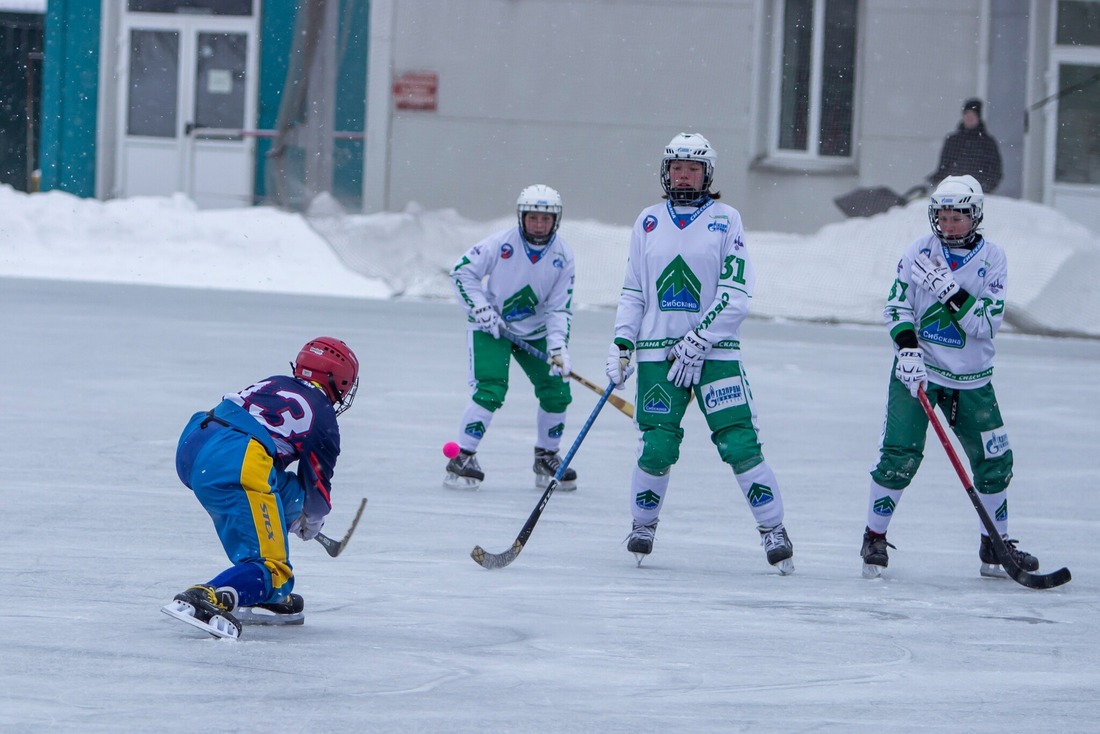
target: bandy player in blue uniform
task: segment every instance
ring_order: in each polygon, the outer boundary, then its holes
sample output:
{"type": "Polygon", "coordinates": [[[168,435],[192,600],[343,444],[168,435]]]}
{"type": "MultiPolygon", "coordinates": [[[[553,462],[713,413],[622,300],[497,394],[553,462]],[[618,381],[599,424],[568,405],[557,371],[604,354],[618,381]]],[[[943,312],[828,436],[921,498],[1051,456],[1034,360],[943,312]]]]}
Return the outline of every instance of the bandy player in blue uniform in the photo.
{"type": "Polygon", "coordinates": [[[331,481],[341,445],[337,417],[351,406],[358,386],[358,360],[343,340],[320,336],[303,346],[293,366],[293,376],[271,376],[238,392],[228,393],[214,409],[195,413],[180,436],[176,458],[177,475],[209,513],[224,549],[233,565],[206,583],[195,585],[177,595],[162,611],[220,637],[239,638],[242,621],[255,621],[253,607],[263,608],[265,621],[273,617],[280,623],[302,623],[304,606],[301,595],[292,594],[294,579],[288,551],[288,531],[307,541],[317,536],[331,508],[331,481]]]}

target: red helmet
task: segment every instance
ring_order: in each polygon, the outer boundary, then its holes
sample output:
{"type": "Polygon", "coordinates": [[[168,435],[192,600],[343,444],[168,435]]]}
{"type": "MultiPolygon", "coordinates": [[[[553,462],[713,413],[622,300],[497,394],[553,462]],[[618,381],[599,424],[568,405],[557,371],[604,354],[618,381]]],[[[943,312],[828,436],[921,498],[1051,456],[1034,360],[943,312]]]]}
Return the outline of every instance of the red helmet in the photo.
{"type": "Polygon", "coordinates": [[[310,341],[301,349],[293,366],[294,377],[317,384],[323,389],[336,409],[337,416],[350,407],[357,392],[359,364],[355,355],[345,342],[331,337],[319,337],[310,341]]]}

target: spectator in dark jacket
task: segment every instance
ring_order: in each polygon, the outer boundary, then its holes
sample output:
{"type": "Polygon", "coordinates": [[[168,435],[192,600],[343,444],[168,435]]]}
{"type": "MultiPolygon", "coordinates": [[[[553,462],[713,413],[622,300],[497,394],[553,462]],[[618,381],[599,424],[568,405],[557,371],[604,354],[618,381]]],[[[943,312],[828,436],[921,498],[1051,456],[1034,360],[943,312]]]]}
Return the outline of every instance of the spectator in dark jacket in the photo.
{"type": "Polygon", "coordinates": [[[977,179],[986,194],[992,194],[1002,179],[1002,161],[997,142],[987,131],[981,118],[982,110],[982,101],[973,97],[964,103],[962,117],[957,130],[946,138],[941,151],[938,169],[927,178],[933,188],[947,176],[962,175],[972,175],[977,179]]]}

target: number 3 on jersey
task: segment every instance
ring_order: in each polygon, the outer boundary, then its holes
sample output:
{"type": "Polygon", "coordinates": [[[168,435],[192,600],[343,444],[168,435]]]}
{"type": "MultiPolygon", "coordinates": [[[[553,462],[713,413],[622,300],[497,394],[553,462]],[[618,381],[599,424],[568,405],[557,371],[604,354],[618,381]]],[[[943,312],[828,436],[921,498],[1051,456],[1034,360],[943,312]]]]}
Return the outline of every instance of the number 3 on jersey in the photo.
{"type": "Polygon", "coordinates": [[[744,259],[731,255],[725,259],[724,266],[720,278],[722,280],[731,280],[735,283],[742,285],[746,282],[744,278],[746,263],[744,259]]]}

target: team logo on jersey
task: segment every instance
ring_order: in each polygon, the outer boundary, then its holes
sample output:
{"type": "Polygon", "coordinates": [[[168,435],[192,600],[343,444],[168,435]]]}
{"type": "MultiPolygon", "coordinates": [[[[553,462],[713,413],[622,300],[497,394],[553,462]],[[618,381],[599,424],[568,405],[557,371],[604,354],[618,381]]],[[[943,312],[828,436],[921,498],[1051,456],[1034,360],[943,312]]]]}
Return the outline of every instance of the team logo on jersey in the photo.
{"type": "Polygon", "coordinates": [[[469,423],[465,426],[464,433],[474,438],[479,440],[483,438],[486,431],[486,428],[483,422],[479,421],[469,423]]]}
{"type": "Polygon", "coordinates": [[[938,303],[926,312],[920,323],[919,336],[921,340],[951,348],[962,349],[966,342],[965,334],[950,316],[946,308],[938,303]]]}
{"type": "Polygon", "coordinates": [[[702,397],[705,408],[705,412],[709,414],[721,410],[746,404],[747,400],[740,376],[734,376],[713,382],[705,386],[702,397]]]}
{"type": "Polygon", "coordinates": [[[511,258],[514,253],[514,247],[509,243],[505,243],[501,245],[500,252],[500,258],[506,260],[511,258]]]}
{"type": "Polygon", "coordinates": [[[659,310],[664,311],[700,312],[701,290],[701,283],[680,255],[677,255],[657,279],[656,288],[659,300],[659,310]]]}
{"type": "Polygon", "coordinates": [[[661,385],[654,385],[645,395],[642,402],[642,411],[654,414],[669,414],[671,410],[671,398],[661,385]]]}
{"type": "Polygon", "coordinates": [[[552,263],[552,266],[558,269],[564,269],[565,264],[563,258],[559,257],[555,257],[552,263]]]}
{"type": "Polygon", "coordinates": [[[728,231],[730,224],[728,215],[719,215],[717,216],[712,216],[710,222],[707,227],[710,232],[720,232],[724,233],[728,231]]]}
{"type": "Polygon", "coordinates": [[[642,226],[646,233],[650,233],[654,231],[657,226],[658,222],[657,218],[652,215],[647,215],[643,221],[642,226]]]}
{"type": "Polygon", "coordinates": [[[1004,286],[1001,280],[998,279],[989,284],[989,288],[991,292],[995,294],[999,293],[1003,290],[1004,286]]]}
{"type": "Polygon", "coordinates": [[[1007,500],[1006,498],[996,510],[994,514],[995,520],[1003,522],[1007,521],[1008,515],[1007,500]]]}
{"type": "Polygon", "coordinates": [[[660,504],[660,496],[651,490],[645,490],[645,491],[638,493],[635,498],[635,502],[638,507],[649,510],[655,509],[660,504]]]}
{"type": "Polygon", "coordinates": [[[981,437],[984,450],[984,454],[986,459],[998,458],[1005,455],[1011,449],[1008,437],[1003,425],[990,431],[982,432],[981,437]]]}
{"type": "Polygon", "coordinates": [[[893,499],[887,495],[875,501],[872,507],[873,512],[878,515],[888,517],[892,515],[896,505],[893,499]]]}
{"type": "Polygon", "coordinates": [[[773,490],[766,485],[758,483],[754,483],[750,488],[747,494],[747,498],[751,506],[755,508],[763,505],[772,502],[774,498],[773,490]]]}
{"type": "Polygon", "coordinates": [[[539,302],[537,297],[530,286],[526,286],[503,302],[501,315],[504,321],[511,323],[523,320],[534,315],[539,302]]]}
{"type": "Polygon", "coordinates": [[[560,423],[549,429],[548,433],[549,437],[554,438],[561,438],[564,433],[564,423],[560,423]]]}

